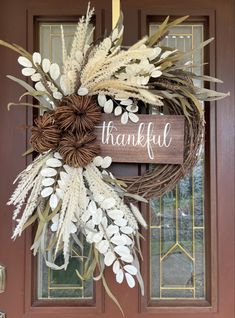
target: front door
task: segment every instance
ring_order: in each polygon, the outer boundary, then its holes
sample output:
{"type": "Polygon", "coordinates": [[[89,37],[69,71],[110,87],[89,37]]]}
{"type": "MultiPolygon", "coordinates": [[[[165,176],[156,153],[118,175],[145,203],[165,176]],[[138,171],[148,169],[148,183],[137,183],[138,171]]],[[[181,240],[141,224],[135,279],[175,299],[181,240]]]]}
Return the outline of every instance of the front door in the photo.
{"type": "MultiPolygon", "coordinates": [[[[107,282],[118,299],[127,318],[152,316],[158,318],[233,318],[235,313],[234,308],[234,133],[234,5],[233,0],[180,0],[176,1],[166,0],[123,0],[121,6],[124,16],[124,45],[129,46],[144,35],[153,33],[166,16],[170,15],[174,18],[190,14],[189,19],[181,25],[171,29],[163,44],[187,51],[209,37],[215,37],[215,41],[202,52],[198,51],[191,57],[194,62],[201,65],[196,69],[197,73],[204,73],[223,79],[224,85],[217,85],[218,90],[230,91],[230,97],[216,103],[205,104],[206,134],[201,157],[194,170],[180,182],[175,189],[159,199],[152,199],[149,206],[143,206],[142,211],[149,225],[148,230],[143,232],[145,239],[142,243],[144,258],[141,268],[145,285],[145,296],[141,296],[138,287],[131,289],[124,285],[117,285],[111,271],[106,271],[107,282]]],[[[28,136],[24,126],[32,124],[33,114],[31,110],[15,109],[9,113],[6,107],[9,101],[16,101],[22,90],[5,78],[5,74],[15,74],[19,72],[15,54],[4,48],[0,48],[0,96],[1,100],[0,133],[0,263],[6,270],[6,280],[5,289],[0,295],[0,317],[15,318],[57,318],[94,317],[98,315],[104,317],[121,317],[121,313],[105,293],[100,283],[86,282],[81,281],[74,271],[78,268],[82,272],[82,263],[74,250],[70,268],[65,272],[55,272],[46,267],[41,257],[31,257],[32,230],[29,231],[14,242],[10,239],[13,227],[11,209],[5,205],[13,189],[12,182],[17,174],[22,170],[30,159],[20,156],[28,147],[28,136]]],[[[60,62],[60,24],[64,25],[66,44],[69,45],[79,17],[86,12],[87,1],[63,0],[42,1],[28,0],[5,0],[1,2],[0,21],[0,38],[6,41],[16,43],[32,51],[40,50],[44,56],[60,62]]],[[[109,32],[112,27],[112,20],[119,14],[119,0],[92,0],[96,10],[95,17],[92,21],[96,28],[95,38],[99,38],[105,31],[109,32]]],[[[145,170],[144,166],[115,164],[115,174],[136,173],[145,170]]]]}

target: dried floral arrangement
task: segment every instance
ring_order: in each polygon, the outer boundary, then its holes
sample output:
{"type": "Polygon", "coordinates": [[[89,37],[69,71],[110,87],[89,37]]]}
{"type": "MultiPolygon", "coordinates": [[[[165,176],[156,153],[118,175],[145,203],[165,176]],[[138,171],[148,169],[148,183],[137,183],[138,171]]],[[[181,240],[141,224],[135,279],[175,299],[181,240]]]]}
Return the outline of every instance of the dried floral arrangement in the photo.
{"type": "MultiPolygon", "coordinates": [[[[194,77],[205,81],[220,82],[216,79],[208,76],[198,76],[191,71],[193,64],[184,60],[193,52],[185,53],[158,45],[161,39],[168,34],[169,28],[183,22],[187,17],[180,18],[170,23],[167,17],[154,35],[145,37],[126,50],[121,49],[123,30],[122,17],[109,36],[92,43],[94,29],[90,30],[89,26],[94,10],[88,6],[87,14],[79,20],[70,52],[66,52],[63,27],[61,29],[63,63],[62,67],[46,58],[42,58],[39,52],[31,54],[17,45],[1,41],[0,43],[20,54],[18,61],[22,67],[22,74],[34,82],[33,86],[22,80],[11,76],[7,76],[25,88],[27,92],[23,96],[30,95],[38,101],[38,105],[18,102],[17,104],[40,108],[40,113],[33,127],[30,141],[33,150],[40,153],[27,168],[19,174],[15,182],[17,186],[8,203],[15,206],[13,218],[17,223],[13,235],[13,239],[20,235],[29,225],[36,224],[37,228],[32,249],[35,255],[40,249],[48,266],[54,269],[66,269],[69,263],[71,249],[74,244],[81,245],[80,236],[84,236],[90,247],[89,255],[84,261],[86,270],[85,274],[77,273],[82,279],[102,279],[105,288],[110,297],[119,305],[106,283],[103,273],[105,266],[111,266],[118,283],[125,281],[132,289],[137,279],[144,294],[144,288],[138,258],[141,254],[139,226],[148,227],[138,208],[138,201],[147,202],[146,198],[160,195],[174,186],[196,162],[202,139],[204,126],[203,112],[200,101],[215,100],[227,95],[203,88],[196,87],[193,82],[194,77]],[[108,169],[112,162],[112,157],[100,157],[94,129],[99,122],[102,112],[116,115],[124,126],[130,121],[137,123],[139,119],[140,105],[150,105],[160,114],[181,114],[185,116],[186,123],[185,136],[185,152],[183,165],[158,165],[143,175],[129,178],[117,179],[108,169]],[[61,267],[56,264],[56,257],[63,252],[64,263],[61,267]],[[97,268],[100,274],[94,278],[94,272],[97,268]]],[[[196,49],[201,49],[212,40],[208,40],[196,49]]],[[[16,104],[11,102],[9,107],[16,104]]]]}

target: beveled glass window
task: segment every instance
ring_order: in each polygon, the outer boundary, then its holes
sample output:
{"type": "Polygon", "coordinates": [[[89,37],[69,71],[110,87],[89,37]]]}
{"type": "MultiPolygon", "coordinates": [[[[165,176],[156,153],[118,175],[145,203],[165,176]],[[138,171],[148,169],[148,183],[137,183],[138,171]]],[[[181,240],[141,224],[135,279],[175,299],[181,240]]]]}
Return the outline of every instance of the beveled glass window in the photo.
{"type": "MultiPolygon", "coordinates": [[[[70,262],[66,270],[53,270],[47,267],[44,258],[40,255],[38,256],[37,273],[37,295],[38,299],[89,299],[93,298],[93,280],[84,281],[77,275],[76,270],[83,276],[84,270],[84,264],[89,251],[89,246],[83,241],[83,237],[80,238],[80,244],[73,247],[71,254],[70,262]]],[[[57,23],[56,24],[48,23],[42,23],[39,27],[39,47],[43,58],[48,58],[52,61],[61,65],[62,61],[61,38],[61,25],[57,23]]],[[[73,23],[67,23],[63,25],[66,47],[70,49],[77,24],[73,23]]],[[[59,266],[63,264],[63,256],[59,254],[55,262],[59,266]]]]}
{"type": "MultiPolygon", "coordinates": [[[[194,169],[182,180],[178,184],[175,189],[167,193],[160,198],[160,199],[151,199],[150,228],[150,292],[151,299],[161,300],[164,299],[205,299],[205,244],[204,205],[204,152],[202,148],[200,159],[194,169]]],[[[203,40],[203,34],[204,32],[202,24],[184,24],[172,28],[167,36],[160,44],[163,45],[176,48],[187,52],[198,46],[203,40]]],[[[198,74],[202,74],[203,52],[198,50],[190,57],[185,62],[189,60],[200,66],[192,70],[198,74]]],[[[149,26],[149,33],[152,34],[158,27],[158,23],[151,23],[149,26]]]]}

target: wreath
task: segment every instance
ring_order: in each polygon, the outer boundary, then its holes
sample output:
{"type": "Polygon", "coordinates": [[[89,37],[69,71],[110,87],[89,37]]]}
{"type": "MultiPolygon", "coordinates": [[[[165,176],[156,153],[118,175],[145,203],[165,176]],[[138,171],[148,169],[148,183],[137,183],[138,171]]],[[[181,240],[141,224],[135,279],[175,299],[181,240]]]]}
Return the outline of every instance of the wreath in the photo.
{"type": "MultiPolygon", "coordinates": [[[[61,31],[63,66],[59,66],[37,52],[31,54],[17,45],[1,41],[0,44],[9,48],[20,54],[18,61],[22,67],[22,74],[33,81],[34,86],[12,76],[7,76],[25,88],[27,92],[20,97],[31,95],[39,104],[21,103],[9,103],[8,108],[16,104],[36,107],[41,111],[31,130],[30,142],[33,150],[40,153],[25,170],[20,173],[15,181],[17,186],[8,203],[15,206],[13,217],[16,222],[13,239],[20,235],[29,226],[35,223],[37,228],[32,248],[34,255],[40,250],[44,256],[47,265],[53,269],[66,269],[69,263],[71,249],[74,244],[81,245],[81,235],[90,246],[90,250],[84,261],[86,272],[77,274],[83,279],[101,279],[109,295],[118,303],[108,288],[103,272],[106,266],[112,266],[117,283],[125,281],[132,289],[137,279],[144,294],[144,288],[137,255],[141,255],[139,226],[148,227],[138,208],[138,202],[161,195],[172,188],[193,166],[197,160],[204,132],[203,110],[200,101],[209,101],[225,97],[225,94],[194,86],[193,79],[216,82],[220,80],[207,76],[198,76],[190,70],[195,66],[190,62],[185,62],[192,52],[183,53],[173,49],[159,46],[159,42],[168,34],[169,28],[183,22],[187,17],[170,22],[168,17],[153,36],[146,36],[126,50],[122,50],[123,25],[121,16],[116,26],[108,37],[92,42],[94,29],[90,32],[89,23],[95,11],[88,6],[87,14],[79,20],[70,52],[66,51],[63,29],[61,25],[61,31]],[[116,178],[108,169],[112,162],[111,156],[100,157],[100,145],[96,143],[95,127],[100,122],[102,113],[113,114],[124,125],[139,122],[139,113],[144,104],[162,115],[183,115],[185,119],[184,158],[182,165],[164,164],[156,165],[141,176],[116,178]],[[60,266],[56,263],[57,255],[63,254],[64,263],[60,266]],[[97,268],[100,273],[98,277],[94,277],[94,272],[97,268]]],[[[200,50],[212,40],[208,40],[200,45],[200,50]]]]}

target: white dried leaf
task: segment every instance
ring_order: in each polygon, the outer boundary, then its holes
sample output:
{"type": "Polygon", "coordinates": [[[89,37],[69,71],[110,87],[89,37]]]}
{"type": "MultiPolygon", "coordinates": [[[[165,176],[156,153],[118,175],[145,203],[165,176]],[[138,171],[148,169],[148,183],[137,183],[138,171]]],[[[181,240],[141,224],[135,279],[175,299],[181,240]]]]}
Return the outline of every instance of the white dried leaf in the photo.
{"type": "Polygon", "coordinates": [[[124,274],[122,269],[120,269],[116,275],[116,280],[120,285],[122,283],[124,278],[124,274]]]}
{"type": "Polygon", "coordinates": [[[121,123],[123,124],[127,124],[128,120],[128,112],[124,112],[121,117],[121,123]]]}
{"type": "Polygon", "coordinates": [[[102,161],[101,167],[104,169],[108,168],[111,164],[112,162],[112,158],[109,156],[107,156],[103,158],[103,163],[102,161]]]}
{"type": "Polygon", "coordinates": [[[52,232],[56,232],[58,228],[58,223],[52,223],[51,227],[50,227],[52,232]]]}
{"type": "Polygon", "coordinates": [[[135,114],[131,112],[128,114],[128,115],[131,121],[135,123],[137,123],[139,121],[139,117],[135,114]]]}
{"type": "Polygon", "coordinates": [[[150,77],[148,76],[144,76],[146,77],[142,77],[141,82],[142,85],[147,85],[150,79],[150,77]]]}
{"type": "Polygon", "coordinates": [[[43,168],[41,171],[41,175],[45,177],[52,177],[56,175],[57,173],[57,171],[55,169],[51,168],[43,168]]]}
{"type": "Polygon", "coordinates": [[[25,76],[31,76],[37,71],[33,68],[23,68],[22,70],[22,74],[25,76]]]}
{"type": "Polygon", "coordinates": [[[104,106],[107,100],[105,95],[101,94],[99,94],[98,97],[98,103],[101,107],[105,107],[104,106]]]}
{"type": "Polygon", "coordinates": [[[126,241],[126,245],[132,245],[133,243],[132,239],[127,235],[126,234],[122,234],[122,237],[124,237],[126,241]]]}
{"type": "Polygon", "coordinates": [[[160,70],[156,70],[151,73],[151,77],[156,78],[160,77],[162,74],[162,72],[160,70]]]}
{"type": "Polygon", "coordinates": [[[115,274],[117,274],[120,269],[120,263],[117,259],[113,264],[113,265],[112,269],[115,274]]]}
{"type": "Polygon", "coordinates": [[[126,234],[132,234],[134,230],[132,227],[128,226],[124,226],[120,228],[121,232],[125,233],[126,234]]]}
{"type": "Polygon", "coordinates": [[[93,239],[94,233],[90,231],[90,232],[87,233],[86,237],[86,241],[91,244],[93,243],[93,239]]]}
{"type": "MultiPolygon", "coordinates": [[[[116,221],[117,219],[121,219],[123,216],[124,215],[123,211],[116,209],[111,210],[107,211],[108,215],[109,215],[109,217],[116,221]]],[[[116,223],[115,221],[116,225],[119,225],[116,223]]]]}
{"type": "Polygon", "coordinates": [[[99,225],[101,223],[103,214],[101,209],[99,207],[96,212],[93,214],[92,219],[92,220],[95,225],[99,225]]]}
{"type": "Polygon", "coordinates": [[[46,165],[50,167],[60,167],[62,166],[62,162],[59,160],[55,158],[50,158],[46,161],[46,165]]]}
{"type": "Polygon", "coordinates": [[[97,208],[96,204],[92,199],[89,204],[87,209],[88,209],[91,214],[95,214],[97,212],[97,208]]]}
{"type": "Polygon", "coordinates": [[[130,273],[125,273],[125,276],[128,284],[130,288],[133,288],[135,285],[135,280],[132,275],[128,274],[130,273]]]}
{"type": "Polygon", "coordinates": [[[96,247],[101,254],[105,254],[107,251],[109,246],[109,242],[106,240],[101,240],[96,246],[96,247]]]}
{"type": "MultiPolygon", "coordinates": [[[[87,230],[91,231],[95,234],[98,234],[97,230],[93,229],[95,228],[94,222],[93,224],[92,220],[89,220],[86,224],[86,226],[87,230]]],[[[102,234],[101,232],[100,234],[102,234]]]]}
{"type": "Polygon", "coordinates": [[[32,66],[32,65],[31,61],[27,58],[23,56],[20,56],[18,59],[18,63],[24,67],[29,68],[33,67],[32,66]]]}
{"type": "Polygon", "coordinates": [[[49,71],[50,75],[53,80],[57,80],[60,74],[60,69],[58,64],[57,63],[53,63],[50,65],[50,69],[49,71]]]}
{"type": "Polygon", "coordinates": [[[111,238],[111,242],[116,245],[124,245],[126,244],[126,240],[125,237],[121,236],[123,235],[117,234],[115,235],[111,238]]]}
{"type": "Polygon", "coordinates": [[[58,153],[60,152],[55,152],[54,155],[55,158],[58,159],[62,159],[62,156],[58,153]]]}
{"type": "Polygon", "coordinates": [[[48,73],[50,70],[51,63],[49,59],[45,58],[44,58],[42,62],[42,68],[44,72],[44,73],[48,73]]]}
{"type": "Polygon", "coordinates": [[[85,223],[90,219],[91,215],[90,211],[86,210],[82,215],[81,220],[85,223]]]}
{"type": "Polygon", "coordinates": [[[129,106],[133,104],[133,101],[130,99],[125,99],[127,100],[123,100],[119,103],[124,106],[129,106]]]}
{"type": "Polygon", "coordinates": [[[41,80],[41,74],[40,73],[36,73],[31,76],[31,80],[37,82],[41,80]]]}
{"type": "Polygon", "coordinates": [[[99,167],[100,166],[101,166],[103,162],[103,158],[100,156],[96,156],[93,160],[94,165],[99,167]]]}
{"type": "Polygon", "coordinates": [[[42,83],[41,82],[37,82],[35,85],[35,89],[38,91],[42,91],[42,92],[46,91],[46,89],[42,83]]]}
{"type": "Polygon", "coordinates": [[[112,235],[118,233],[119,231],[119,227],[116,225],[111,224],[106,228],[106,232],[107,236],[111,237],[112,235]]]}
{"type": "Polygon", "coordinates": [[[127,263],[132,263],[133,261],[133,257],[130,253],[129,255],[122,256],[121,259],[123,261],[127,263]]]}
{"type": "Polygon", "coordinates": [[[137,268],[135,266],[131,265],[127,264],[129,265],[125,265],[124,267],[125,271],[126,271],[130,274],[132,275],[136,275],[137,273],[137,268]]]}
{"type": "Polygon", "coordinates": [[[86,87],[82,87],[82,86],[78,89],[77,94],[80,96],[84,96],[88,94],[88,89],[86,87]]]}
{"type": "Polygon", "coordinates": [[[51,220],[52,222],[51,228],[52,232],[56,232],[58,228],[59,218],[59,214],[58,213],[54,216],[53,217],[51,220]]]}
{"type": "Polygon", "coordinates": [[[57,207],[59,199],[58,201],[58,198],[56,194],[51,194],[49,202],[49,204],[52,210],[53,210],[57,207]]]}
{"type": "Polygon", "coordinates": [[[73,234],[77,232],[77,228],[75,224],[72,222],[71,222],[69,226],[69,233],[72,233],[73,234]]]}
{"type": "Polygon", "coordinates": [[[53,188],[51,187],[47,187],[45,188],[41,191],[41,195],[42,197],[46,197],[50,196],[53,192],[53,188]]]}
{"type": "Polygon", "coordinates": [[[100,242],[101,241],[103,237],[103,233],[99,232],[97,233],[95,233],[93,237],[93,242],[96,243],[100,242]]]}
{"type": "Polygon", "coordinates": [[[36,64],[40,65],[41,63],[41,54],[37,52],[34,52],[32,56],[34,64],[34,65],[38,65],[36,64]]]}
{"type": "Polygon", "coordinates": [[[108,199],[103,199],[105,200],[101,203],[101,207],[104,209],[110,209],[114,207],[116,203],[115,199],[113,198],[106,198],[108,199]]]}
{"type": "Polygon", "coordinates": [[[113,103],[112,99],[109,99],[109,100],[105,102],[104,107],[104,112],[108,114],[112,113],[113,109],[113,103]]]}
{"type": "Polygon", "coordinates": [[[45,186],[50,186],[55,183],[55,179],[51,178],[44,178],[42,181],[42,185],[45,186]]]}
{"type": "Polygon", "coordinates": [[[53,97],[58,100],[60,100],[64,97],[63,96],[60,92],[56,91],[57,92],[53,92],[53,97]]]}
{"type": "Polygon", "coordinates": [[[117,116],[118,116],[122,114],[122,107],[121,106],[117,106],[114,110],[114,115],[117,116]]]}
{"type": "Polygon", "coordinates": [[[108,251],[105,255],[104,260],[105,265],[107,266],[111,266],[115,260],[116,259],[115,255],[112,251],[108,251]]]}
{"type": "Polygon", "coordinates": [[[115,247],[114,250],[116,253],[122,257],[126,257],[126,256],[130,255],[130,249],[128,247],[121,245],[119,245],[115,247]]]}
{"type": "Polygon", "coordinates": [[[127,224],[127,220],[123,218],[118,218],[114,220],[114,223],[119,226],[126,226],[127,224]]]}
{"type": "Polygon", "coordinates": [[[105,215],[102,219],[102,222],[101,223],[104,229],[105,228],[106,230],[108,223],[107,217],[105,217],[105,215]]]}
{"type": "Polygon", "coordinates": [[[149,60],[151,61],[157,57],[161,53],[162,49],[160,47],[157,47],[153,48],[153,54],[149,56],[149,60]]]}

